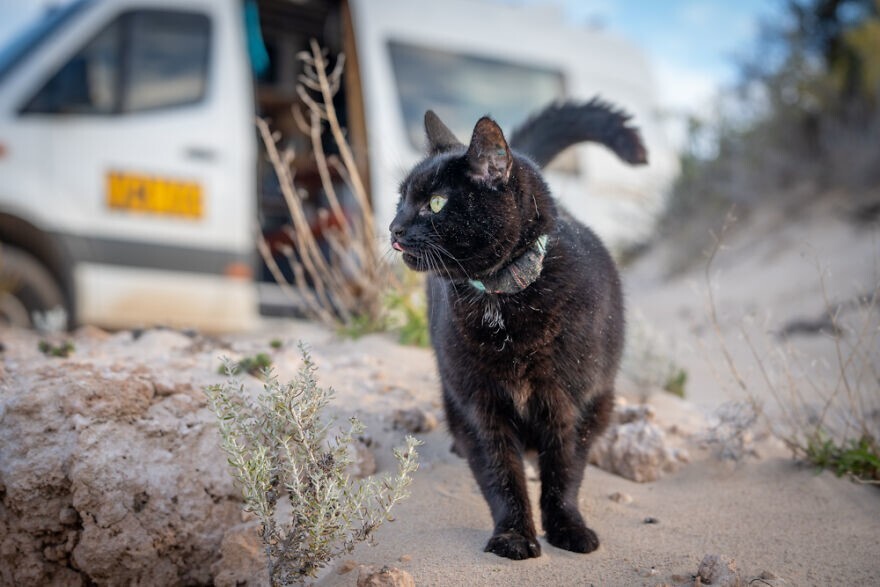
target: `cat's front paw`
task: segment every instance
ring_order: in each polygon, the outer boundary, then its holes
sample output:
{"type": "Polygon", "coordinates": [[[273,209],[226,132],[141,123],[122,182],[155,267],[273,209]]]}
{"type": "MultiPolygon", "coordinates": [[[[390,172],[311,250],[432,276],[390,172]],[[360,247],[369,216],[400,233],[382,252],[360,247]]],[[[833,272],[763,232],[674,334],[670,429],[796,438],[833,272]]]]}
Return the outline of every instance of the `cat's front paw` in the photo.
{"type": "Polygon", "coordinates": [[[540,545],[535,537],[527,537],[512,531],[502,533],[492,536],[483,551],[493,553],[500,556],[515,560],[539,557],[541,553],[540,545]]]}
{"type": "Polygon", "coordinates": [[[599,545],[599,539],[595,532],[586,526],[582,521],[576,520],[572,520],[566,523],[552,525],[547,531],[547,539],[549,543],[559,548],[579,553],[588,553],[597,549],[599,545]]]}

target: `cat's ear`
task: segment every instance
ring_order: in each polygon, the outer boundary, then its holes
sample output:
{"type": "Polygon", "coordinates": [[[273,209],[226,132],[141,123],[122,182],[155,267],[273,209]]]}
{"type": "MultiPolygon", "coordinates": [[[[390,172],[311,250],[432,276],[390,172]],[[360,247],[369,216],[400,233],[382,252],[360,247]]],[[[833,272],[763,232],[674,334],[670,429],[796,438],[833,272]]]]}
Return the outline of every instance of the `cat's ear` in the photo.
{"type": "Polygon", "coordinates": [[[466,157],[471,169],[470,175],[473,180],[495,187],[506,184],[510,175],[512,164],[512,157],[509,147],[501,129],[490,117],[483,117],[476,124],[466,157]]]}
{"type": "Polygon", "coordinates": [[[432,110],[428,110],[425,114],[424,120],[425,128],[429,144],[429,150],[431,154],[439,154],[457,148],[463,148],[464,146],[454,135],[450,129],[446,126],[432,110]]]}

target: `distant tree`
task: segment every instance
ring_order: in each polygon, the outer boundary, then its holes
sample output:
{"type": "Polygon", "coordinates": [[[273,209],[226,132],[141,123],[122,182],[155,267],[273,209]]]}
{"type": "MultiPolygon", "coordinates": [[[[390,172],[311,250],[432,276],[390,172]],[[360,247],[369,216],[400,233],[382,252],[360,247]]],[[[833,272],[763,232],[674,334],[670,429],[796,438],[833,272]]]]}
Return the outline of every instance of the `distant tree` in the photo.
{"type": "Polygon", "coordinates": [[[876,0],[811,0],[803,1],[789,0],[789,11],[793,17],[798,36],[805,41],[805,48],[820,56],[824,62],[824,70],[838,78],[840,97],[846,100],[855,99],[866,94],[873,94],[876,90],[876,80],[871,80],[869,75],[873,61],[880,59],[878,53],[880,38],[877,34],[880,14],[880,3],[876,0]]]}
{"type": "Polygon", "coordinates": [[[818,197],[833,190],[858,198],[880,185],[880,151],[876,147],[880,129],[880,0],[785,0],[784,11],[776,21],[763,23],[762,34],[751,56],[740,62],[740,82],[719,106],[719,119],[710,123],[690,123],[691,138],[682,155],[682,172],[673,191],[660,231],[681,239],[688,254],[673,260],[672,272],[684,269],[711,240],[706,226],[718,228],[730,204],[736,203],[744,214],[752,207],[772,200],[779,205],[800,205],[805,197],[818,197]],[[715,149],[695,148],[705,144],[706,135],[716,141],[715,149]]]}

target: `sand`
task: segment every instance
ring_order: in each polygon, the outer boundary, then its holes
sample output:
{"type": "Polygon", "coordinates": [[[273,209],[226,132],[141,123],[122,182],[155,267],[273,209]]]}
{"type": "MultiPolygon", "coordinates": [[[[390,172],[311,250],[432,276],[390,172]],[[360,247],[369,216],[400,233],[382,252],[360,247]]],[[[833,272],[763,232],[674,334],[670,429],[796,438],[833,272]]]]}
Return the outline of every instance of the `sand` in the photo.
{"type": "MultiPolygon", "coordinates": [[[[412,497],[395,511],[396,521],[380,529],[376,546],[360,546],[348,559],[359,564],[394,565],[411,573],[418,585],[654,585],[688,583],[707,553],[733,557],[745,582],[764,575],[763,585],[880,585],[880,488],[855,483],[794,461],[782,443],[770,436],[753,444],[757,454],[735,463],[722,462],[700,444],[701,434],[719,404],[744,397],[719,353],[716,336],[706,310],[705,277],[701,266],[671,282],[660,279],[660,252],[625,272],[628,304],[667,337],[678,362],[688,369],[687,402],[655,390],[648,396],[662,426],[678,428],[693,462],[656,482],[637,484],[589,466],[579,498],[582,511],[602,542],[598,551],[584,556],[553,548],[541,536],[542,557],[525,561],[510,561],[482,551],[491,531],[490,514],[464,461],[449,453],[450,439],[442,424],[436,431],[420,435],[422,463],[412,487],[412,497]],[[608,498],[617,491],[630,495],[633,502],[624,505],[608,498]]],[[[779,344],[771,334],[789,319],[820,314],[824,307],[816,266],[824,267],[829,298],[839,301],[877,286],[878,231],[857,230],[833,212],[819,208],[794,225],[770,214],[730,238],[709,275],[718,296],[719,327],[727,347],[749,383],[749,393],[766,401],[768,414],[779,413],[771,392],[763,385],[738,325],[749,320],[764,337],[753,344],[779,344]]],[[[402,432],[391,430],[388,415],[395,407],[420,406],[440,414],[437,375],[429,350],[398,347],[386,334],[342,344],[328,335],[317,337],[316,351],[333,366],[320,374],[339,391],[339,404],[359,411],[379,441],[380,466],[389,467],[388,444],[401,443],[402,432]],[[352,382],[352,376],[366,376],[366,383],[352,382]],[[340,369],[350,359],[362,365],[340,369]]],[[[827,338],[806,337],[789,340],[801,352],[822,360],[833,356],[834,348],[827,338]]],[[[338,575],[334,569],[321,578],[321,585],[355,585],[357,570],[338,575]]],[[[619,387],[630,396],[642,394],[622,377],[619,387]]],[[[537,504],[538,482],[528,483],[533,504],[537,504]]]]}
{"type": "MultiPolygon", "coordinates": [[[[720,461],[698,441],[706,421],[704,410],[661,391],[647,399],[665,428],[677,427],[691,453],[692,463],[656,482],[638,484],[589,466],[580,495],[581,511],[603,541],[598,551],[585,555],[559,550],[540,537],[542,557],[525,561],[510,561],[482,551],[492,527],[489,511],[464,461],[449,452],[450,438],[442,425],[430,433],[416,435],[422,440],[420,469],[416,474],[411,498],[395,509],[396,521],[379,529],[376,546],[360,545],[351,555],[332,565],[317,584],[349,586],[356,583],[357,569],[338,574],[356,564],[396,566],[411,573],[418,585],[642,585],[679,584],[689,580],[706,554],[718,554],[733,558],[746,582],[765,573],[770,585],[880,585],[880,491],[794,462],[779,442],[769,437],[754,444],[758,455],[736,464],[720,461]],[[608,497],[617,491],[632,496],[632,503],[617,503],[608,497]]],[[[334,386],[339,416],[355,411],[369,427],[381,469],[390,470],[389,446],[402,444],[403,432],[392,429],[390,415],[394,408],[418,406],[441,415],[437,378],[430,350],[399,347],[389,335],[372,335],[357,341],[344,341],[310,324],[284,323],[285,337],[310,339],[322,384],[334,386]]],[[[533,505],[537,503],[538,481],[528,482],[533,505]]]]}

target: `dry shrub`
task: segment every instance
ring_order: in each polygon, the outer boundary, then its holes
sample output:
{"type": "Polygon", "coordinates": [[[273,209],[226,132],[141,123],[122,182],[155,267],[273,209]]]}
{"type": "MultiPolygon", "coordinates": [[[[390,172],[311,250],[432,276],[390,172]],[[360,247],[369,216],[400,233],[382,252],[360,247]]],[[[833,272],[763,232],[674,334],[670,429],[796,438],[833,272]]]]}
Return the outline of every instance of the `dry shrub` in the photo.
{"type": "Polygon", "coordinates": [[[393,450],[399,466],[396,474],[351,481],[348,470],[352,462],[351,443],[365,429],[355,417],[351,419],[349,428],[328,441],[333,422],[324,416],[333,391],[318,386],[315,366],[302,346],[303,365],[295,379],[282,384],[268,369],[263,369],[264,391],[253,401],[234,374],[234,365],[227,362],[226,370],[229,380],[224,384],[210,386],[205,389],[211,407],[218,419],[222,447],[242,492],[245,510],[255,513],[261,523],[259,531],[266,554],[270,579],[273,586],[302,584],[335,558],[351,551],[360,542],[373,539],[374,533],[391,515],[392,507],[409,496],[408,489],[418,465],[417,440],[407,436],[405,448],[393,450]]]}
{"type": "MultiPolygon", "coordinates": [[[[834,349],[834,361],[829,363],[798,350],[785,335],[785,330],[759,340],[745,322],[740,324],[739,331],[753,361],[751,365],[738,364],[734,359],[720,326],[711,281],[712,264],[735,218],[730,212],[708,256],[705,276],[708,286],[709,318],[728,369],[740,390],[746,394],[751,410],[761,409],[758,394],[744,375],[743,367],[753,367],[761,383],[769,391],[779,415],[768,422],[772,433],[785,443],[795,457],[864,483],[880,484],[880,311],[880,278],[871,291],[845,303],[832,303],[826,289],[826,272],[817,262],[816,267],[825,312],[815,323],[816,332],[829,339],[834,349]]],[[[742,418],[743,410],[732,418],[725,444],[734,448],[747,446],[755,417],[742,418]]]]}
{"type": "Polygon", "coordinates": [[[290,213],[291,225],[286,232],[294,246],[283,249],[293,279],[288,279],[274,258],[267,242],[261,236],[258,248],[272,275],[291,299],[302,302],[310,316],[334,328],[376,329],[381,327],[383,311],[382,296],[391,276],[378,252],[372,206],[352,152],[332,101],[340,88],[345,57],[340,53],[332,70],[325,53],[313,39],[310,51],[298,54],[305,67],[296,90],[306,110],[293,106],[294,119],[302,132],[309,138],[328,207],[318,211],[318,219],[326,247],[322,248],[310,225],[303,202],[308,194],[296,184],[296,154],[289,148],[278,150],[279,134],[273,133],[266,121],[258,118],[256,122],[290,213]],[[356,209],[352,215],[345,214],[331,176],[331,169],[339,175],[352,195],[356,209]],[[340,155],[326,155],[323,140],[326,126],[340,155]]]}

